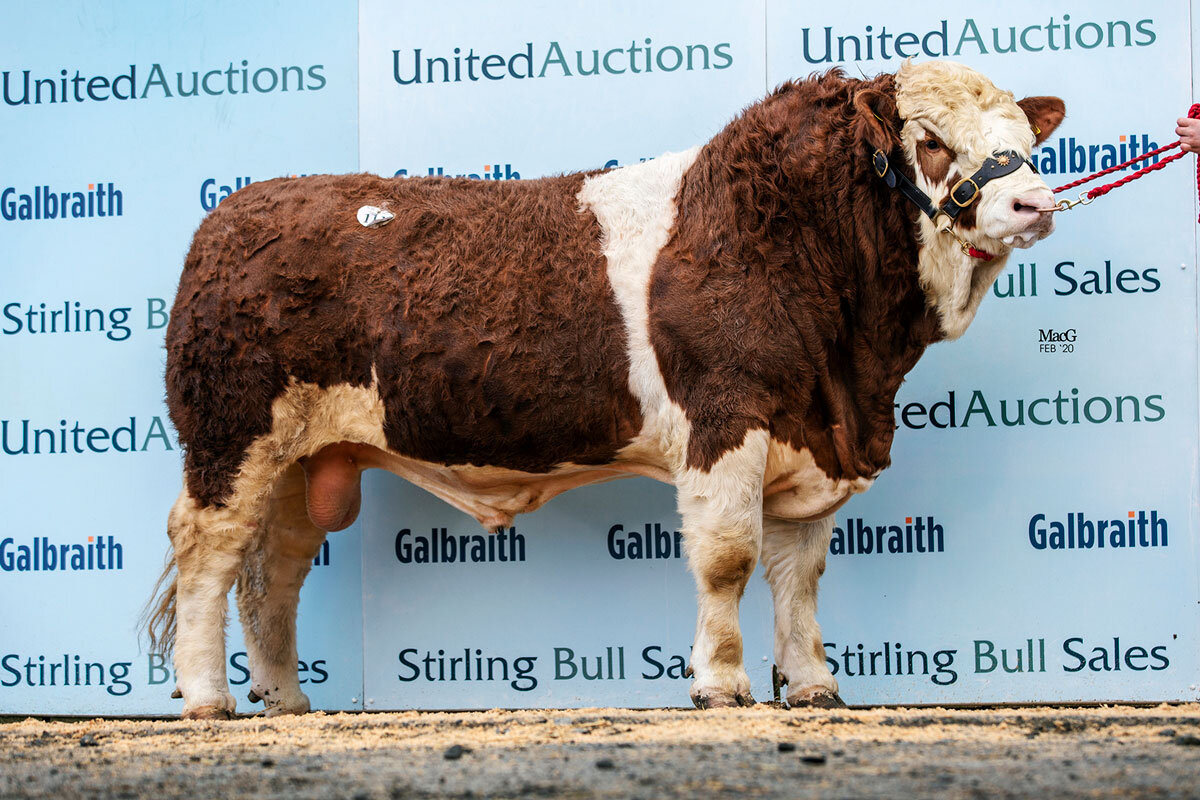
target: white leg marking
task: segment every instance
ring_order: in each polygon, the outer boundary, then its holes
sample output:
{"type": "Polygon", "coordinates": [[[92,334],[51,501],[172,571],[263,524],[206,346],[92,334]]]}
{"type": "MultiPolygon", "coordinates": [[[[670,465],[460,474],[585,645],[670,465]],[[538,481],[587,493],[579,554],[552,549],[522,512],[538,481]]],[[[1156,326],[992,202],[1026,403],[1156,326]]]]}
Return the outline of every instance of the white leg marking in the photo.
{"type": "Polygon", "coordinates": [[[242,563],[244,549],[252,537],[253,518],[238,519],[226,509],[200,509],[184,490],[170,513],[168,528],[174,547],[177,575],[176,617],[177,631],[174,654],[177,683],[185,702],[183,713],[184,717],[215,718],[231,716],[236,704],[228,689],[225,659],[225,626],[228,592],[242,563]]]}
{"type": "Polygon", "coordinates": [[[690,694],[698,708],[753,704],[748,676],[744,668],[738,611],[744,588],[758,561],[762,530],[762,486],[769,434],[760,430],[748,432],[740,447],[724,454],[708,472],[687,468],[676,479],[688,561],[698,586],[698,622],[691,663],[694,679],[690,694]]]}
{"type": "Polygon", "coordinates": [[[841,704],[837,697],[838,685],[826,663],[820,627],[815,619],[819,579],[824,570],[834,519],[831,515],[823,519],[809,523],[763,517],[762,561],[774,600],[775,622],[774,656],[780,679],[788,685],[788,700],[791,705],[820,705],[841,704]]]}

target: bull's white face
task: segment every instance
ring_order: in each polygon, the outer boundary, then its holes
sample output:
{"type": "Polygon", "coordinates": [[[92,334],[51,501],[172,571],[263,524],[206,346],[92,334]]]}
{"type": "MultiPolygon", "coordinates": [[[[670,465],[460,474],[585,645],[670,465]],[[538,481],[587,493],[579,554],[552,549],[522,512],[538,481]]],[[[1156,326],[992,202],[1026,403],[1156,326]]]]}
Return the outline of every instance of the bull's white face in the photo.
{"type": "MultiPolygon", "coordinates": [[[[896,106],[903,123],[901,138],[907,160],[913,168],[917,185],[940,207],[960,180],[973,176],[987,158],[1000,151],[1014,151],[1028,158],[1034,145],[1046,138],[1062,118],[1062,103],[1053,98],[1038,98],[1023,110],[1011,93],[997,89],[986,77],[963,65],[947,62],[906,63],[897,74],[896,106]]],[[[940,231],[951,222],[943,215],[935,223],[921,215],[919,275],[930,304],[938,310],[944,335],[952,339],[960,336],[971,322],[986,291],[1003,268],[1013,247],[1030,247],[1055,229],[1052,214],[1053,198],[1048,185],[1026,164],[1015,171],[986,183],[975,202],[953,222],[953,233],[994,256],[990,262],[966,255],[954,237],[940,231]]]]}

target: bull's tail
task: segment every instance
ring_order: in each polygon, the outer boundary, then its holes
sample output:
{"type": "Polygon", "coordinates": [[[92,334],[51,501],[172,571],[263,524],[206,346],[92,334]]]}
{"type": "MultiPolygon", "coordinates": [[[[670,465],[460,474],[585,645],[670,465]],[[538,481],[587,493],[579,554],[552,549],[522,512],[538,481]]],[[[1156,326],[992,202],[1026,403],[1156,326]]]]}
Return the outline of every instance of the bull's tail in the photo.
{"type": "Polygon", "coordinates": [[[141,615],[141,626],[148,636],[151,652],[165,655],[171,652],[175,640],[176,626],[177,573],[175,567],[174,549],[170,548],[167,553],[163,570],[155,585],[152,595],[141,615]]]}

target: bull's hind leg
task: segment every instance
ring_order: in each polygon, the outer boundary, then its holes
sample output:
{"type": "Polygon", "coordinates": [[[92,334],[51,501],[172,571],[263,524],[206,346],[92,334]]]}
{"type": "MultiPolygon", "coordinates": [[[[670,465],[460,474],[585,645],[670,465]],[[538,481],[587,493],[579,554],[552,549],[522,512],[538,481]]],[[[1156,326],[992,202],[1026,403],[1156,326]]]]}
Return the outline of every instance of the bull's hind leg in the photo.
{"type": "Polygon", "coordinates": [[[241,567],[244,555],[258,524],[253,511],[240,506],[201,506],[184,489],[171,510],[168,521],[168,532],[173,546],[176,571],[175,608],[176,629],[174,656],[178,690],[184,699],[183,717],[199,719],[232,717],[236,704],[228,688],[225,658],[225,627],[228,593],[241,567]]]}
{"type": "Polygon", "coordinates": [[[293,464],[276,483],[253,548],[249,551],[238,579],[237,600],[251,671],[250,701],[262,700],[268,716],[307,712],[311,705],[299,685],[296,639],[296,615],[300,589],[325,538],[325,532],[311,523],[306,508],[305,474],[298,464],[293,464]]]}
{"type": "Polygon", "coordinates": [[[774,653],[777,683],[788,685],[787,699],[790,706],[840,707],[844,705],[838,694],[838,685],[826,663],[820,628],[816,621],[818,582],[824,570],[834,519],[832,515],[816,522],[806,523],[764,517],[762,560],[773,597],[775,614],[775,634],[774,653]]]}
{"type": "Polygon", "coordinates": [[[767,449],[767,433],[752,430],[739,448],[725,453],[707,472],[690,468],[676,478],[688,560],[698,586],[698,625],[690,662],[694,680],[691,690],[692,701],[700,708],[754,704],[749,679],[744,667],[739,615],[740,599],[758,561],[761,539],[762,507],[762,481],[767,449]]]}

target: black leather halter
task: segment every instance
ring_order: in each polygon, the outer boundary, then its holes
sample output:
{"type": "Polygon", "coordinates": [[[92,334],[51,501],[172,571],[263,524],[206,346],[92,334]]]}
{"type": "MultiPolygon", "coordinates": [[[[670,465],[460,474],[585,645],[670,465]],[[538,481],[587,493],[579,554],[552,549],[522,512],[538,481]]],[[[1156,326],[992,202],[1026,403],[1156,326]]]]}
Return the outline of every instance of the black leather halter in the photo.
{"type": "Polygon", "coordinates": [[[930,220],[935,221],[939,214],[944,214],[952,220],[979,198],[982,187],[992,180],[1010,174],[1026,163],[1036,173],[1036,164],[1014,151],[998,151],[985,160],[982,166],[971,177],[960,180],[952,189],[948,200],[940,208],[936,207],[930,197],[903,174],[892,168],[887,155],[881,150],[876,150],[872,157],[872,165],[875,172],[890,188],[894,188],[916,205],[930,220]]]}

